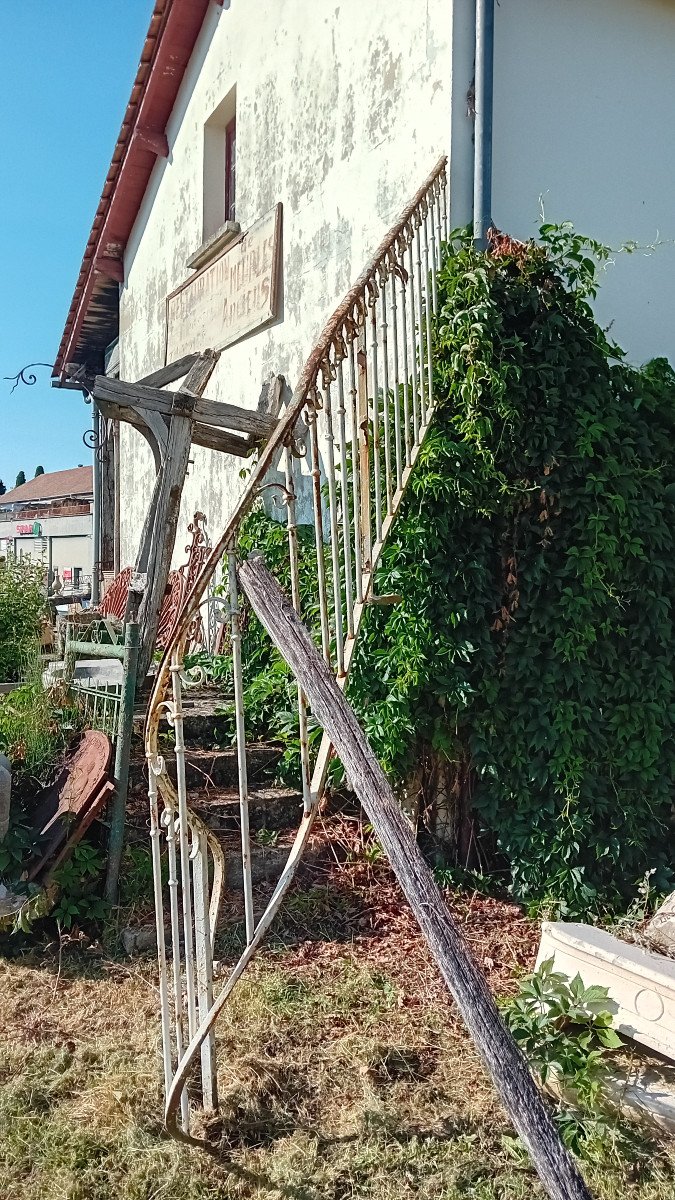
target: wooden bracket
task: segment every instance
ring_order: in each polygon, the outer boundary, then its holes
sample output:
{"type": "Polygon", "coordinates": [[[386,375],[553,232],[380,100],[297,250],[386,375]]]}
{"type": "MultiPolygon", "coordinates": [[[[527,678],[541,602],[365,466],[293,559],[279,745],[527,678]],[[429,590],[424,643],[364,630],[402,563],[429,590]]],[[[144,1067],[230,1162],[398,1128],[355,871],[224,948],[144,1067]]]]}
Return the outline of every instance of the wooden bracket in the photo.
{"type": "Polygon", "coordinates": [[[96,271],[103,275],[120,283],[124,283],[124,265],[121,259],[113,257],[109,255],[101,255],[95,258],[94,267],[96,271]]]}
{"type": "Polygon", "coordinates": [[[169,154],[169,147],[168,140],[164,132],[158,132],[142,126],[137,126],[134,132],[132,140],[133,144],[151,152],[158,157],[167,158],[169,154]]]}

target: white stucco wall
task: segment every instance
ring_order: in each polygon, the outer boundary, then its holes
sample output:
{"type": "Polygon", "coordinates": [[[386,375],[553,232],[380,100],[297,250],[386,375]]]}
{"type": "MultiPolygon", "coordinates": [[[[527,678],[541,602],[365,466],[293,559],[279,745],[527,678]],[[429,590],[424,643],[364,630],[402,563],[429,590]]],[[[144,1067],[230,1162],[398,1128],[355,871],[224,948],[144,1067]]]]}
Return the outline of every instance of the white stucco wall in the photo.
{"type": "MultiPolygon", "coordinates": [[[[270,373],[282,373],[292,387],[325,319],[354,280],[398,212],[444,151],[451,154],[452,222],[459,225],[471,220],[473,129],[466,102],[474,71],[473,44],[474,0],[392,0],[364,5],[363,0],[232,0],[229,6],[211,8],[167,130],[170,159],[158,162],[125,256],[126,281],[121,294],[121,377],[134,380],[164,363],[165,295],[190,276],[186,261],[202,242],[203,126],[234,86],[237,90],[237,218],[245,230],[280,200],[284,207],[280,319],[224,351],[207,394],[254,408],[270,373]]],[[[632,238],[643,244],[663,242],[652,254],[622,255],[605,273],[596,312],[635,363],[663,353],[675,361],[675,67],[675,0],[500,0],[496,14],[493,215],[498,227],[523,239],[537,234],[542,196],[547,221],[571,220],[579,230],[614,246],[632,238]]],[[[183,558],[184,531],[194,509],[206,511],[213,534],[221,528],[241,489],[240,463],[195,447],[182,509],[176,560],[183,558]]],[[[149,451],[138,433],[122,427],[122,562],[133,562],[154,475],[149,451]]]]}
{"type": "Polygon", "coordinates": [[[521,239],[535,235],[540,223],[540,195],[547,221],[571,220],[578,230],[615,247],[631,238],[648,245],[660,238],[667,242],[650,255],[620,256],[604,274],[596,309],[602,324],[612,323],[611,334],[636,364],[660,354],[675,360],[675,66],[675,0],[501,0],[496,8],[493,218],[500,228],[521,239]]]}
{"type": "MultiPolygon", "coordinates": [[[[292,0],[232,0],[229,7],[212,6],[168,127],[170,159],[158,162],[125,256],[126,281],[121,294],[120,377],[135,380],[164,363],[165,295],[190,276],[185,262],[202,242],[203,124],[233,88],[237,87],[237,218],[245,230],[280,200],[284,205],[281,319],[223,352],[207,395],[255,408],[263,385],[272,373],[284,374],[291,390],[321,328],[390,225],[450,144],[452,4],[447,0],[400,0],[365,5],[362,0],[292,0]]],[[[185,490],[175,559],[182,559],[186,523],[197,507],[208,514],[210,531],[217,534],[239,494],[241,462],[193,446],[193,462],[185,490]]],[[[122,430],[122,563],[133,562],[153,479],[152,461],[144,440],[125,424],[122,430]]]]}

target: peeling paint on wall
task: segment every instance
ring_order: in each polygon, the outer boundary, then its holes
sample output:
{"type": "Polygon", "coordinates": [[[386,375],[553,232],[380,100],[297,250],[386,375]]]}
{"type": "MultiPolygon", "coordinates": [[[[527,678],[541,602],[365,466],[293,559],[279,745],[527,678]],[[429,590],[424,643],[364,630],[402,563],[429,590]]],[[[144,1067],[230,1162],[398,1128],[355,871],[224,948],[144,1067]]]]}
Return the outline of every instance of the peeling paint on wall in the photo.
{"type": "MultiPolygon", "coordinates": [[[[394,0],[385,6],[346,0],[329,8],[309,0],[280,5],[273,0],[239,0],[208,18],[167,130],[171,156],[158,163],[124,259],[127,275],[121,298],[121,377],[135,380],[164,363],[166,295],[189,277],[186,261],[201,244],[204,124],[234,86],[237,90],[237,219],[245,230],[280,200],[283,204],[281,315],[276,323],[224,351],[208,388],[208,396],[251,407],[257,404],[263,382],[272,373],[282,373],[292,388],[323,324],[368,260],[389,226],[449,145],[450,33],[446,0],[428,0],[420,21],[419,6],[394,0]],[[430,52],[429,18],[436,31],[430,52]]],[[[244,486],[240,476],[242,462],[193,446],[179,529],[184,530],[195,509],[205,511],[213,534],[221,528],[244,486]]],[[[146,443],[132,428],[122,428],[122,556],[125,564],[134,560],[155,470],[146,443]]],[[[174,562],[184,557],[181,533],[174,562]]]]}

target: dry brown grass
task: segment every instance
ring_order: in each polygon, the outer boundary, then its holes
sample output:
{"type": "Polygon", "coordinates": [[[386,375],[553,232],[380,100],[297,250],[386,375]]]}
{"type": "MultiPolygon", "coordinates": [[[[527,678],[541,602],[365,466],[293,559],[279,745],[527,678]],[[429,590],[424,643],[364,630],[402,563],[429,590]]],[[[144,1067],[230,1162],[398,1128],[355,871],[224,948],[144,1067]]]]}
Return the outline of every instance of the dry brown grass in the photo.
{"type": "MultiPolygon", "coordinates": [[[[152,961],[121,962],[74,947],[65,949],[61,968],[54,948],[34,958],[0,962],[0,1192],[3,1200],[288,1200],[539,1200],[542,1192],[513,1135],[405,905],[387,871],[359,865],[334,871],[318,863],[287,902],[273,940],[244,979],[218,1026],[218,1065],[221,1117],[207,1132],[219,1148],[216,1158],[180,1147],[163,1134],[156,969],[152,961]]],[[[456,893],[447,897],[497,995],[513,990],[515,977],[532,963],[538,929],[509,904],[456,893]]],[[[670,1200],[675,1192],[675,1158],[661,1151],[633,1165],[617,1159],[585,1170],[599,1200],[670,1200]]],[[[238,935],[224,929],[222,955],[231,959],[238,935]]]]}
{"type": "MultiPolygon", "coordinates": [[[[276,1197],[300,1200],[395,1199],[420,1197],[424,1200],[528,1200],[541,1194],[526,1162],[512,1149],[508,1125],[450,1004],[417,996],[412,980],[382,970],[359,946],[331,944],[331,953],[307,958],[299,947],[266,952],[242,985],[219,1028],[219,1081],[223,1121],[209,1133],[220,1142],[219,1161],[177,1146],[162,1135],[155,973],[151,962],[130,968],[102,960],[85,962],[82,953],[66,954],[57,983],[57,961],[0,963],[0,1168],[3,1200],[192,1200],[276,1197]]],[[[632,1200],[662,1200],[673,1195],[671,1165],[664,1156],[639,1177],[635,1168],[606,1167],[591,1174],[598,1195],[607,1200],[620,1194],[632,1200]]]]}

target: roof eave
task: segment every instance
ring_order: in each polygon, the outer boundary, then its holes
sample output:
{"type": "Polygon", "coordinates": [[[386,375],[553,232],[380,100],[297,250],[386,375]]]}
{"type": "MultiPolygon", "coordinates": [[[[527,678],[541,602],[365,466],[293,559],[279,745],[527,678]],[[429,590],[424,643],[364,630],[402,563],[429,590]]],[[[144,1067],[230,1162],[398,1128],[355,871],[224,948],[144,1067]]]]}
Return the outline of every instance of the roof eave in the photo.
{"type": "Polygon", "coordinates": [[[111,318],[119,288],[113,264],[120,261],[137,216],[158,155],[164,153],[166,127],[189,61],[212,0],[156,0],[139,67],[86,248],[53,372],[59,382],[66,377],[68,365],[85,357],[87,350],[97,358],[110,339],[111,318]],[[95,302],[99,307],[98,317],[88,318],[95,302]]]}

